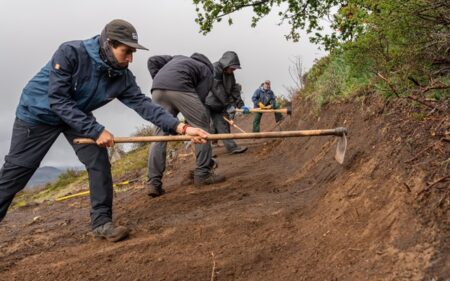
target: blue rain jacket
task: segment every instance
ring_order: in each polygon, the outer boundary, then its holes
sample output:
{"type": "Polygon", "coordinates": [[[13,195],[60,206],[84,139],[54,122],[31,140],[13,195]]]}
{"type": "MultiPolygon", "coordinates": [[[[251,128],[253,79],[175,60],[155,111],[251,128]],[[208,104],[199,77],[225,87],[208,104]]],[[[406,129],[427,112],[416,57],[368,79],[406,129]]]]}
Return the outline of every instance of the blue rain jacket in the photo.
{"type": "Polygon", "coordinates": [[[65,124],[73,128],[81,134],[96,140],[104,129],[102,125],[98,123],[91,112],[116,98],[136,112],[145,119],[153,123],[164,131],[174,134],[179,121],[157,104],[152,103],[151,99],[143,94],[137,85],[134,76],[130,70],[126,69],[120,70],[112,68],[100,58],[99,35],[90,39],[66,42],[61,45],[50,60],[29,82],[23,90],[16,112],[16,118],[32,124],[43,124],[55,126],[65,124]]]}

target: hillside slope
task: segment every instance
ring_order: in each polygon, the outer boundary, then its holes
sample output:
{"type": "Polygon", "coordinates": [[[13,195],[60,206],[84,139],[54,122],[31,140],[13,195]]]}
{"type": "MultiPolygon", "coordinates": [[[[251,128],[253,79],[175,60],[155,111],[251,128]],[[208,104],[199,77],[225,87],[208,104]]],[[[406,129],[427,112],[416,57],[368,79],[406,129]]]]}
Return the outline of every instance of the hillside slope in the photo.
{"type": "MultiPolygon", "coordinates": [[[[227,155],[222,147],[215,150],[220,164],[218,170],[226,175],[229,180],[220,184],[199,188],[185,182],[183,178],[187,170],[193,167],[193,159],[180,154],[173,162],[166,178],[166,195],[155,199],[149,199],[139,183],[127,192],[118,193],[115,199],[115,222],[129,226],[133,231],[130,239],[114,244],[96,239],[89,234],[89,198],[77,198],[57,203],[17,209],[9,214],[0,226],[0,280],[285,280],[450,280],[450,203],[448,173],[450,150],[448,143],[449,116],[431,115],[419,122],[412,114],[414,110],[400,104],[385,104],[375,97],[358,97],[350,102],[325,106],[318,118],[311,110],[312,106],[305,102],[294,103],[295,114],[283,122],[282,130],[328,128],[343,126],[349,127],[349,146],[344,166],[333,161],[336,141],[333,137],[243,141],[250,151],[241,155],[227,155]]],[[[273,116],[264,116],[263,123],[266,130],[273,127],[273,116]]],[[[237,121],[245,130],[250,130],[250,116],[237,121]]]]}

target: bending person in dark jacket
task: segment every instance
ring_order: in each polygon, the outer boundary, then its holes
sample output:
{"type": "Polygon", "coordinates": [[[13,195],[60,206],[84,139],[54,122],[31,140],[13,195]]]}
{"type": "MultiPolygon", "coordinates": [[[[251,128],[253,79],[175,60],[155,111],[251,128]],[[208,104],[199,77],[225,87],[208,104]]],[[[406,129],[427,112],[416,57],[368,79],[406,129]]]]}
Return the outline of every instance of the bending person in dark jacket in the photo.
{"type": "Polygon", "coordinates": [[[138,43],[136,29],[129,23],[122,20],[114,20],[107,24],[101,34],[90,39],[66,42],[61,45],[47,64],[29,82],[23,90],[17,109],[9,154],[5,158],[5,162],[0,172],[0,222],[4,217],[16,193],[23,189],[58,136],[63,133],[72,146],[81,162],[85,165],[89,178],[92,229],[95,235],[115,242],[126,238],[129,232],[126,227],[112,225],[112,204],[113,196],[111,170],[106,147],[114,145],[113,135],[95,120],[92,111],[106,104],[116,98],[146,119],[168,132],[177,133],[186,133],[194,137],[194,142],[206,142],[203,138],[207,136],[207,132],[198,128],[186,129],[185,125],[154,103],[140,91],[128,66],[136,49],[147,49],[138,43]],[[77,137],[88,137],[96,140],[97,145],[74,145],[73,140],[77,137]]]}
{"type": "MultiPolygon", "coordinates": [[[[254,93],[252,97],[253,105],[254,103],[254,108],[267,109],[278,109],[279,105],[277,104],[275,95],[271,89],[270,82],[269,80],[266,80],[254,93]]],[[[253,128],[253,132],[260,132],[260,123],[263,113],[256,112],[254,113],[253,128]]],[[[282,114],[277,112],[275,114],[275,119],[276,123],[280,122],[283,118],[282,114]]]]}
{"type": "MultiPolygon", "coordinates": [[[[237,69],[241,69],[239,59],[236,53],[232,51],[226,51],[219,61],[214,63],[214,81],[212,89],[206,99],[206,105],[209,109],[215,132],[218,133],[230,133],[230,124],[225,121],[224,117],[230,118],[226,108],[239,108],[244,107],[248,112],[248,108],[244,106],[244,103],[241,97],[241,85],[237,84],[233,72],[237,69]]],[[[246,152],[247,148],[238,146],[235,141],[230,139],[231,140],[222,140],[228,152],[233,154],[246,152]]]]}
{"type": "MultiPolygon", "coordinates": [[[[151,92],[154,101],[159,104],[174,116],[181,112],[189,124],[203,129],[208,131],[210,126],[210,118],[204,103],[207,95],[211,88],[213,80],[213,70],[212,65],[208,58],[201,54],[195,53],[190,57],[178,55],[179,56],[154,56],[149,58],[148,63],[148,68],[153,80],[151,92]]],[[[153,143],[149,153],[148,162],[148,194],[153,197],[162,195],[164,192],[162,180],[166,164],[166,142],[153,143]]],[[[210,141],[206,144],[198,144],[195,146],[196,156],[196,168],[194,172],[194,185],[200,185],[211,184],[224,181],[225,177],[221,175],[214,174],[213,170],[214,162],[212,159],[212,151],[210,141]]],[[[163,135],[168,134],[159,128],[156,131],[156,135],[163,135]]]]}

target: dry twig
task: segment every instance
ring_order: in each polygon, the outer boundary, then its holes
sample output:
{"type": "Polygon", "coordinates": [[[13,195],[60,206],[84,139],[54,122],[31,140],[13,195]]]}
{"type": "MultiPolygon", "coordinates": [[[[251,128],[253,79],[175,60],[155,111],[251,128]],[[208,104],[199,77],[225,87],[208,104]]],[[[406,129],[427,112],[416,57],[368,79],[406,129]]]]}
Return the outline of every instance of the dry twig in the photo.
{"type": "Polygon", "coordinates": [[[439,183],[442,182],[444,182],[450,180],[450,175],[446,175],[448,176],[445,176],[435,181],[418,193],[418,195],[419,195],[429,190],[439,183]]]}
{"type": "Polygon", "coordinates": [[[415,160],[422,154],[431,148],[435,146],[436,142],[432,143],[432,144],[428,146],[424,149],[419,152],[412,158],[408,160],[404,161],[404,163],[408,163],[413,161],[415,160]]]}
{"type": "Polygon", "coordinates": [[[211,253],[213,260],[213,265],[211,275],[211,281],[214,281],[215,277],[215,271],[216,265],[215,256],[213,252],[211,252],[211,253]]]}
{"type": "MultiPolygon", "coordinates": [[[[411,95],[403,97],[400,96],[398,92],[389,80],[381,74],[382,73],[376,72],[377,76],[381,78],[389,87],[395,95],[396,97],[400,98],[404,98],[412,100],[430,108],[437,111],[442,112],[443,110],[437,106],[432,105],[427,102],[422,100],[415,96],[411,95]]],[[[426,87],[421,91],[421,95],[422,94],[430,90],[437,89],[446,89],[450,86],[448,85],[440,85],[438,86],[432,86],[426,87]]]]}

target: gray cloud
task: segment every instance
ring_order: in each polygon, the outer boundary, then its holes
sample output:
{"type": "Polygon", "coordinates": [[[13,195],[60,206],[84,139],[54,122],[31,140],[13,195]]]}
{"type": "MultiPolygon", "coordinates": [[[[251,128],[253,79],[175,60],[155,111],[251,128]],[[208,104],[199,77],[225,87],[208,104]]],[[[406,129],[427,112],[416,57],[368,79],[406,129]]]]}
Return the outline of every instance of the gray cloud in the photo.
{"type": "MultiPolygon", "coordinates": [[[[1,163],[8,150],[15,111],[22,89],[28,81],[49,59],[58,46],[65,41],[88,38],[98,34],[106,23],[115,18],[121,18],[129,21],[137,28],[140,43],[148,47],[150,51],[138,51],[130,68],[136,76],[139,85],[144,93],[148,94],[151,86],[151,80],[146,67],[146,60],[150,55],[163,54],[182,54],[189,55],[195,52],[203,53],[213,62],[219,59],[223,52],[234,49],[241,59],[242,69],[236,72],[237,81],[242,84],[246,103],[250,105],[250,98],[253,92],[264,79],[270,79],[276,95],[287,95],[284,86],[293,85],[288,70],[292,58],[300,56],[306,68],[310,67],[315,59],[325,54],[305,39],[298,43],[288,42],[282,36],[288,32],[288,26],[278,26],[278,17],[274,14],[265,19],[254,29],[250,27],[251,11],[240,12],[234,16],[235,25],[219,24],[207,37],[198,33],[198,26],[194,23],[195,7],[191,1],[176,0],[166,1],[162,0],[154,1],[142,0],[125,2],[116,0],[78,1],[60,1],[44,0],[36,1],[17,0],[3,2],[0,23],[0,36],[2,40],[0,79],[0,88],[2,99],[0,106],[0,153],[1,163]]],[[[119,102],[115,101],[94,112],[99,121],[117,136],[128,136],[138,127],[147,122],[119,102]]],[[[45,158],[42,164],[60,166],[79,165],[71,148],[64,138],[60,138],[45,158]]]]}

